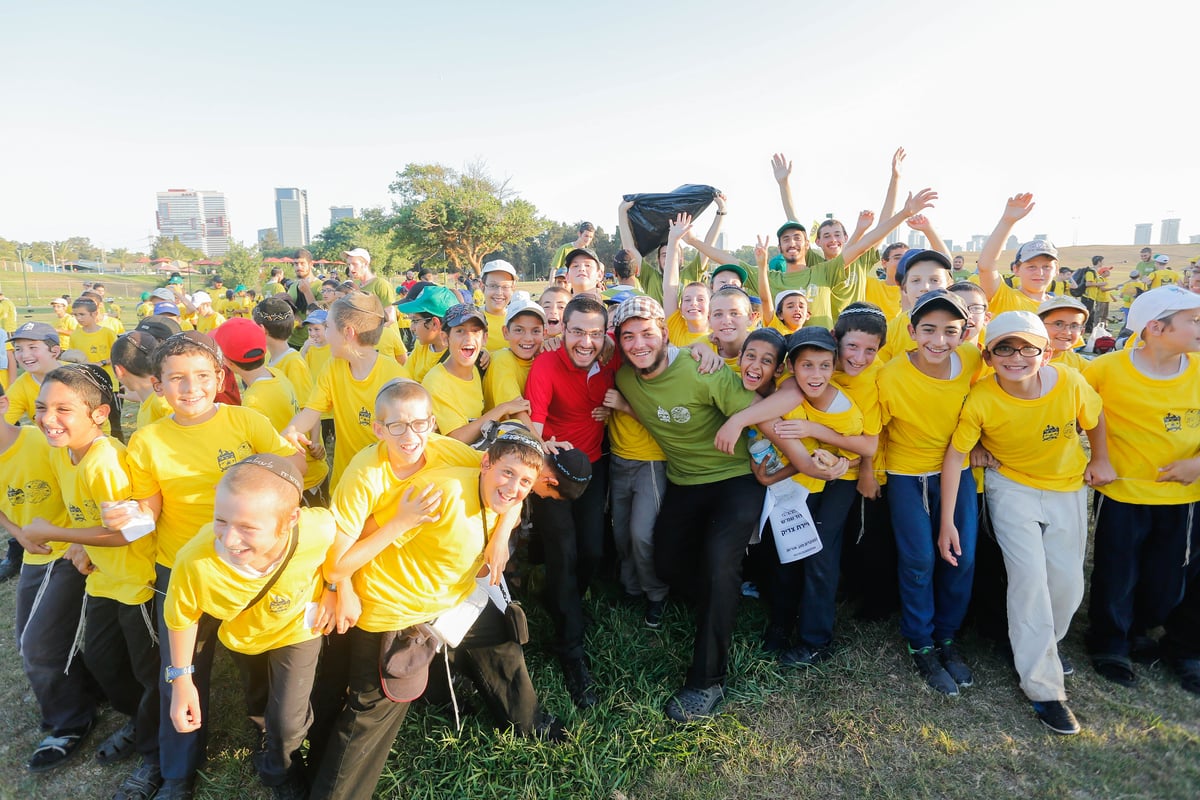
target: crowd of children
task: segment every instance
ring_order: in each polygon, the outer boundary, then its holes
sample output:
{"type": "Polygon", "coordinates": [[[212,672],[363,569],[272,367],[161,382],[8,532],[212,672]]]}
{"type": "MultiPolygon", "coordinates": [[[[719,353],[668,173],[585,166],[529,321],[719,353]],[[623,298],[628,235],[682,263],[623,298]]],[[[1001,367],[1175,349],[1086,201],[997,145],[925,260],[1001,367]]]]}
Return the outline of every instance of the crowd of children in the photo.
{"type": "Polygon", "coordinates": [[[923,213],[938,197],[928,188],[897,202],[903,151],[897,151],[882,211],[861,213],[853,234],[835,219],[820,223],[813,241],[792,210],[786,158],[772,160],[788,219],[777,231],[778,257],[761,237],[751,267],[712,245],[728,202],[718,197],[717,225],[700,241],[686,212],[673,218],[650,253],[634,245],[627,200],[620,205],[619,284],[608,291],[587,223],[556,257],[562,272],[535,298],[518,289],[518,268],[499,258],[482,265],[478,299],[414,275],[393,293],[361,247],[346,253],[353,281],[322,283],[300,262],[296,282],[270,281],[258,303],[241,287],[184,294],[177,282],[143,296],[133,332],[106,313],[102,287],[55,305],[57,325],[30,321],[10,331],[9,357],[21,373],[0,397],[0,522],[15,542],[18,647],[48,735],[33,749],[29,770],[53,770],[76,754],[96,724],[99,697],[129,719],[95,750],[101,764],[139,756],[115,799],[189,798],[207,747],[213,655],[221,645],[235,661],[260,744],[251,761],[276,798],[370,798],[410,703],[421,697],[455,706],[454,685],[471,681],[499,727],[554,743],[566,735],[562,722],[542,707],[524,659],[528,624],[509,592],[538,582],[554,634],[539,645],[558,658],[572,702],[586,710],[610,694],[589,672],[584,597],[606,568],[650,629],[660,628],[668,601],[690,605],[696,625],[691,663],[664,712],[679,723],[714,715],[729,683],[729,650],[740,597],[762,596],[768,614],[762,652],[788,668],[812,668],[836,654],[839,593],[875,617],[898,612],[899,633],[917,674],[931,690],[953,697],[976,680],[958,637],[971,609],[1004,638],[1035,717],[1059,735],[1081,730],[1066,701],[1071,662],[1059,649],[1084,596],[1089,486],[1095,488],[1095,542],[1086,645],[1096,673],[1123,686],[1137,685],[1136,663],[1165,657],[1187,690],[1200,693],[1200,564],[1191,551],[1200,489],[1200,300],[1200,276],[1167,275],[1165,255],[1118,289],[1101,262],[1079,276],[1058,275],[1058,251],[1041,238],[1019,246],[1008,277],[996,265],[1008,234],[1034,208],[1031,194],[1011,197],[979,257],[979,274],[965,281],[923,213]],[[1088,359],[1078,353],[1092,324],[1118,296],[1127,298],[1126,348],[1088,359]],[[928,236],[932,249],[876,248],[904,223],[928,236]],[[139,403],[135,431],[120,428],[121,400],[139,403]],[[605,564],[607,515],[616,559],[605,564]],[[544,580],[525,581],[534,563],[544,564],[544,580]]]}

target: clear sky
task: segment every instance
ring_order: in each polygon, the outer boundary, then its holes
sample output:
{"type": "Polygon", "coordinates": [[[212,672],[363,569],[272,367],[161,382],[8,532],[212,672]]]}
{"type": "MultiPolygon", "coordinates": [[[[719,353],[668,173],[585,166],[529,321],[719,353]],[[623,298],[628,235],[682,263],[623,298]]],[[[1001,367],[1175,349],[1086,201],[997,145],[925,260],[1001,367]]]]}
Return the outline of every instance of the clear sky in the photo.
{"type": "Polygon", "coordinates": [[[1008,194],[1032,190],[1038,207],[1015,231],[1022,239],[1044,232],[1060,245],[1132,242],[1134,223],[1162,220],[1181,216],[1183,237],[1200,232],[1200,111],[1195,100],[1200,12],[1195,5],[1161,0],[1127,3],[1048,0],[800,3],[765,0],[575,3],[391,2],[69,2],[5,4],[0,94],[6,106],[0,133],[0,236],[25,241],[83,235],[108,248],[144,249],[154,226],[155,192],[175,187],[224,191],[235,238],[253,243],[258,228],[274,227],[273,187],[307,188],[313,234],[328,224],[329,205],[388,206],[390,180],[409,162],[440,162],[456,168],[480,159],[553,220],[589,219],[612,230],[621,193],[668,190],[682,183],[710,183],[728,194],[731,243],[744,245],[782,222],[769,157],[780,150],[796,160],[793,187],[805,222],[830,211],[852,224],[860,208],[879,208],[895,146],[908,150],[903,189],[936,188],[942,197],[930,216],[943,236],[959,241],[991,230],[1008,194]]]}

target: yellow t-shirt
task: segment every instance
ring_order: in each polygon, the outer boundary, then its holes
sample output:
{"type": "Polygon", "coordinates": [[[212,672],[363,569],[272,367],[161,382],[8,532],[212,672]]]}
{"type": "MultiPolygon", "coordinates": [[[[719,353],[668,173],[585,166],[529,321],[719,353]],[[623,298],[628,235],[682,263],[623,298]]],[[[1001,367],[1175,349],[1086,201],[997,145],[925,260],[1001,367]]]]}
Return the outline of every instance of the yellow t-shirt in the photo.
{"type": "Polygon", "coordinates": [[[607,422],[612,454],[628,460],[639,461],[665,461],[666,457],[658,444],[637,418],[620,411],[613,411],[607,422]]]}
{"type": "MultiPolygon", "coordinates": [[[[111,347],[119,335],[110,328],[101,326],[97,331],[88,333],[81,328],[76,329],[71,336],[72,348],[81,351],[91,364],[111,360],[111,347]]],[[[111,379],[114,387],[118,384],[111,365],[103,366],[111,379]]]]}
{"type": "Polygon", "coordinates": [[[134,498],[140,500],[162,493],[162,511],[157,521],[158,547],[157,562],[170,569],[177,552],[203,525],[212,521],[216,485],[225,469],[255,453],[270,453],[290,457],[296,451],[272,426],[267,418],[252,409],[218,404],[216,416],[206,422],[184,426],[177,423],[172,414],[131,435],[127,451],[127,462],[134,498]]]}
{"type": "Polygon", "coordinates": [[[908,357],[899,357],[886,364],[879,372],[878,389],[882,423],[886,429],[888,438],[886,468],[889,473],[904,475],[923,475],[939,473],[964,402],[982,367],[982,357],[975,345],[966,342],[955,350],[961,365],[957,375],[947,380],[932,378],[919,371],[908,357]]]}
{"type": "Polygon", "coordinates": [[[61,348],[66,351],[70,346],[70,334],[79,327],[78,321],[72,315],[68,314],[61,318],[55,317],[50,323],[59,334],[60,344],[61,348]]]}
{"type": "MultiPolygon", "coordinates": [[[[273,368],[267,368],[272,377],[256,380],[242,391],[242,405],[260,412],[269,419],[276,430],[282,432],[300,409],[294,389],[286,377],[273,368]]],[[[315,458],[306,449],[305,453],[306,471],[304,475],[304,486],[306,490],[320,485],[328,474],[328,465],[325,460],[315,458]]]]}
{"type": "Polygon", "coordinates": [[[148,301],[139,304],[135,309],[135,316],[140,320],[153,315],[153,310],[154,304],[148,301]]]}
{"type": "Polygon", "coordinates": [[[910,318],[908,312],[902,311],[889,320],[885,343],[879,350],[877,354],[877,361],[886,364],[898,356],[916,348],[916,343],[909,331],[910,318]]]}
{"type": "Polygon", "coordinates": [[[489,312],[485,309],[482,309],[487,321],[487,341],[485,345],[486,349],[490,352],[504,349],[508,347],[508,343],[504,336],[503,330],[505,322],[505,313],[503,312],[496,314],[489,312]]]}
{"type": "Polygon", "coordinates": [[[1162,269],[1158,269],[1151,273],[1148,279],[1148,289],[1154,289],[1164,285],[1176,285],[1182,283],[1182,279],[1180,274],[1171,269],[1166,268],[1162,269]]]}
{"type": "Polygon", "coordinates": [[[161,395],[154,394],[139,405],[136,421],[136,428],[141,429],[171,414],[172,410],[169,404],[161,395]]]}
{"type": "Polygon", "coordinates": [[[407,351],[396,327],[389,325],[385,325],[382,330],[380,339],[375,349],[381,355],[399,363],[400,356],[407,356],[407,351]]]}
{"type": "Polygon", "coordinates": [[[430,392],[432,400],[432,411],[436,419],[438,431],[443,434],[447,434],[482,416],[484,412],[484,400],[482,382],[477,370],[472,369],[471,380],[462,380],[450,374],[443,364],[437,364],[425,377],[421,384],[430,392]]]}
{"type": "Polygon", "coordinates": [[[492,352],[491,361],[482,380],[484,396],[484,409],[490,409],[501,403],[522,397],[533,361],[519,358],[508,348],[500,350],[492,352]]]}
{"type": "Polygon", "coordinates": [[[304,407],[323,413],[332,412],[337,442],[335,449],[331,477],[331,486],[336,486],[344,470],[356,453],[377,440],[372,428],[376,395],[385,383],[393,379],[408,377],[406,369],[394,361],[377,355],[375,361],[365,379],[358,380],[353,377],[349,363],[342,358],[334,358],[318,377],[304,407]]]}
{"type": "Polygon", "coordinates": [[[1084,359],[1080,354],[1072,350],[1065,350],[1067,351],[1056,352],[1052,358],[1051,363],[1070,367],[1080,372],[1084,371],[1089,364],[1088,360],[1084,359]]]}
{"type": "MultiPolygon", "coordinates": [[[[25,526],[39,516],[60,527],[67,527],[68,519],[57,479],[51,467],[51,449],[44,435],[34,426],[21,426],[15,441],[0,454],[0,509],[16,526],[25,526]]],[[[47,542],[52,552],[42,555],[23,553],[23,563],[29,565],[43,565],[61,558],[70,545],[59,542],[47,542]]]]}
{"type": "Polygon", "coordinates": [[[270,360],[267,365],[271,370],[283,375],[290,382],[298,400],[304,406],[314,384],[314,373],[310,372],[307,362],[298,352],[290,348],[276,360],[270,360]]]}
{"type": "Polygon", "coordinates": [[[214,310],[211,314],[204,316],[197,315],[195,326],[197,331],[206,334],[210,333],[225,322],[226,318],[220,313],[214,310]]]}
{"type": "Polygon", "coordinates": [[[1006,311],[1021,310],[1028,311],[1036,314],[1040,303],[1032,299],[1020,291],[1009,286],[1002,281],[988,304],[988,308],[993,317],[1006,311]]]}
{"type": "Polygon", "coordinates": [[[1041,490],[1069,492],[1082,488],[1087,459],[1075,423],[1085,430],[1096,428],[1101,411],[1101,399],[1078,371],[1066,366],[1053,364],[1048,368],[1057,374],[1054,386],[1042,398],[1024,399],[1009,395],[992,376],[979,382],[971,389],[963,408],[951,442],[957,450],[968,454],[978,441],[1000,462],[999,473],[1020,484],[1041,490]]]}
{"type": "Polygon", "coordinates": [[[766,327],[777,331],[782,334],[785,338],[795,331],[788,328],[778,316],[774,316],[771,321],[766,327]]]}
{"type": "MultiPolygon", "coordinates": [[[[328,364],[331,359],[330,346],[327,344],[319,346],[309,346],[302,355],[309,368],[310,374],[314,379],[328,364]]],[[[321,416],[323,420],[328,419],[332,420],[332,413],[326,413],[321,416]]],[[[303,402],[307,397],[301,399],[298,392],[297,397],[303,402]]]]}
{"type": "Polygon", "coordinates": [[[107,314],[98,324],[103,328],[109,329],[116,335],[120,335],[126,332],[125,328],[119,317],[113,314],[107,314]]]}
{"type": "Polygon", "coordinates": [[[409,485],[420,490],[431,483],[443,492],[437,520],[407,531],[356,572],[352,580],[363,606],[356,626],[370,632],[397,630],[433,619],[458,604],[475,588],[475,575],[483,563],[483,546],[499,518],[494,513],[481,514],[479,499],[479,467],[424,468],[405,482],[396,479],[384,457],[370,451],[360,454],[348,473],[354,477],[340,484],[331,505],[340,523],[360,532],[367,516],[375,513],[378,524],[384,524],[394,516],[399,497],[409,485]]]}
{"type": "Polygon", "coordinates": [[[41,385],[30,373],[24,372],[6,389],[6,395],[9,399],[9,408],[3,419],[10,424],[16,424],[26,415],[31,423],[34,418],[37,397],[40,392],[41,385]]]}
{"type": "Polygon", "coordinates": [[[868,277],[865,286],[865,301],[878,305],[888,319],[892,319],[901,313],[902,307],[900,289],[899,285],[890,285],[875,277],[868,277]]]}
{"type": "Polygon", "coordinates": [[[435,351],[425,344],[419,342],[415,345],[406,365],[413,380],[421,382],[432,368],[437,364],[446,351],[435,351]]]}
{"type": "Polygon", "coordinates": [[[884,447],[886,438],[883,434],[877,383],[878,375],[884,365],[877,357],[872,363],[856,376],[852,377],[843,372],[835,371],[832,381],[848,395],[863,414],[863,433],[878,436],[876,453],[872,460],[872,466],[876,479],[881,485],[886,483],[886,473],[884,467],[884,447]]]}
{"type": "MultiPolygon", "coordinates": [[[[51,465],[59,484],[72,528],[87,528],[101,525],[100,501],[127,500],[131,498],[131,483],[126,469],[125,446],[112,437],[102,437],[95,440],[78,465],[72,464],[69,447],[54,448],[51,454],[51,465]]],[[[111,599],[126,605],[138,605],[152,598],[155,579],[156,536],[152,533],[124,546],[112,547],[84,546],[96,569],[86,579],[86,591],[89,596],[111,599]]]]}
{"type": "Polygon", "coordinates": [[[169,630],[182,630],[197,622],[204,613],[219,619],[218,638],[230,651],[252,655],[311,640],[320,636],[305,625],[306,606],[319,601],[323,588],[320,571],[336,532],[333,517],[327,509],[302,507],[298,526],[291,534],[300,536],[296,550],[280,576],[264,597],[250,609],[246,607],[260,592],[272,573],[254,578],[228,564],[219,554],[212,523],[207,524],[179,550],[164,604],[164,619],[169,630]]]}
{"type": "MultiPolygon", "coordinates": [[[[838,395],[831,404],[828,410],[822,411],[812,406],[806,398],[801,405],[784,415],[783,419],[804,419],[824,425],[839,434],[846,436],[856,436],[864,433],[864,417],[862,412],[846,392],[839,390],[838,395]]],[[[801,441],[809,453],[818,448],[822,448],[836,455],[854,459],[858,457],[855,453],[842,450],[813,438],[806,438],[801,441]]],[[[814,493],[822,491],[826,481],[798,473],[791,478],[814,493]]],[[[840,479],[857,481],[858,471],[857,467],[853,467],[840,479]]]]}
{"type": "Polygon", "coordinates": [[[1200,499],[1200,481],[1187,485],[1171,482],[1155,482],[1160,468],[1179,460],[1194,458],[1200,451],[1200,354],[1191,353],[1184,355],[1184,370],[1174,378],[1156,379],[1144,375],[1132,362],[1134,351],[1117,351],[1095,358],[1083,374],[1084,379],[1099,393],[1104,405],[1110,461],[1119,479],[1096,490],[1119,502],[1141,505],[1162,505],[1192,503],[1200,499]]]}
{"type": "Polygon", "coordinates": [[[699,333],[693,333],[689,330],[687,321],[677,309],[667,318],[667,331],[670,344],[680,347],[686,347],[696,342],[703,342],[707,341],[710,331],[706,329],[699,333]]]}

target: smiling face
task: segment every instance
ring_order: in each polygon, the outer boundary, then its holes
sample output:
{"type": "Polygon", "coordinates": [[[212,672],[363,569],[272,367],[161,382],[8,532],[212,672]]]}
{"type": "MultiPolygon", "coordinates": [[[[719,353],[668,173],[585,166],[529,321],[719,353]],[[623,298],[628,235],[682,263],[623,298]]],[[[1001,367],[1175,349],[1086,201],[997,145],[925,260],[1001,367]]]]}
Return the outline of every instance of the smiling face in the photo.
{"type": "Polygon", "coordinates": [[[513,354],[525,361],[530,361],[538,352],[545,338],[544,323],[534,312],[520,313],[504,326],[504,336],[513,354]]]}
{"type": "Polygon", "coordinates": [[[232,565],[263,571],[281,558],[289,542],[289,535],[299,516],[299,509],[293,504],[284,504],[280,498],[246,490],[235,490],[222,481],[217,487],[215,495],[213,533],[225,550],[221,557],[232,565]]]}
{"type": "Polygon", "coordinates": [[[326,343],[326,325],[317,323],[311,323],[306,326],[308,334],[308,341],[315,347],[323,347],[326,343]]]}
{"type": "Polygon", "coordinates": [[[480,476],[480,492],[484,502],[490,510],[498,514],[502,514],[516,507],[528,496],[539,476],[539,470],[523,461],[516,454],[509,453],[493,461],[488,454],[484,454],[480,476]]]}
{"type": "Polygon", "coordinates": [[[854,377],[860,374],[875,361],[880,345],[880,337],[875,334],[857,330],[851,330],[842,335],[839,341],[839,365],[841,370],[850,377],[854,377]]]}
{"type": "Polygon", "coordinates": [[[1086,316],[1083,312],[1067,309],[1059,309],[1044,315],[1043,321],[1050,336],[1049,345],[1054,352],[1063,352],[1074,348],[1084,327],[1086,316]]]}
{"type": "Polygon", "coordinates": [[[757,392],[772,384],[779,366],[779,348],[765,341],[756,340],[747,343],[744,348],[739,359],[739,364],[743,385],[746,389],[757,392]]]}
{"type": "Polygon", "coordinates": [[[904,275],[901,291],[905,307],[910,309],[920,296],[935,288],[947,288],[953,279],[950,274],[940,263],[933,261],[919,261],[914,264],[910,264],[904,275]]]}
{"type": "Polygon", "coordinates": [[[740,295],[729,294],[714,296],[710,302],[709,326],[723,354],[729,357],[740,353],[741,345],[748,333],[750,322],[750,311],[748,299],[740,295]]]}
{"type": "Polygon", "coordinates": [[[569,294],[561,291],[545,291],[540,297],[539,304],[545,312],[547,317],[545,336],[557,336],[562,334],[563,327],[562,320],[564,311],[569,299],[569,294]]]}
{"type": "Polygon", "coordinates": [[[423,395],[407,399],[398,399],[377,404],[376,417],[372,424],[372,430],[385,446],[393,469],[402,474],[421,464],[429,434],[435,425],[428,395],[423,395]],[[430,428],[420,433],[413,430],[410,422],[431,419],[430,428]],[[390,433],[388,426],[405,429],[399,434],[390,433]]]}
{"type": "Polygon", "coordinates": [[[185,353],[169,356],[162,361],[161,376],[153,379],[154,390],[162,396],[173,410],[175,420],[181,424],[196,424],[206,421],[216,414],[215,399],[224,377],[224,371],[214,365],[212,358],[200,353],[185,353]]]}
{"type": "Polygon", "coordinates": [[[606,327],[606,321],[604,315],[597,313],[587,313],[576,310],[564,321],[565,330],[563,335],[564,347],[573,365],[577,368],[587,370],[596,362],[601,353],[606,327]]]}
{"type": "Polygon", "coordinates": [[[46,436],[51,447],[68,447],[73,450],[84,449],[101,434],[100,426],[108,416],[109,406],[102,405],[90,411],[83,398],[74,389],[63,383],[56,380],[45,382],[41,388],[35,406],[35,424],[46,436]]]}
{"type": "Polygon", "coordinates": [[[945,364],[954,350],[963,342],[965,330],[965,321],[951,312],[943,309],[933,309],[924,313],[915,325],[909,324],[909,332],[918,347],[912,353],[916,363],[931,366],[945,364]]]}
{"type": "Polygon", "coordinates": [[[831,259],[840,254],[848,237],[844,227],[839,221],[827,221],[821,225],[818,230],[816,243],[821,249],[826,259],[831,259]]]}
{"type": "Polygon", "coordinates": [[[690,327],[701,329],[706,328],[709,311],[709,293],[707,287],[700,284],[693,284],[685,288],[680,299],[680,314],[688,322],[690,327]]]}
{"type": "Polygon", "coordinates": [[[486,327],[476,319],[468,319],[463,324],[452,327],[449,332],[448,337],[450,358],[461,367],[473,367],[486,341],[486,327]]]}
{"type": "Polygon", "coordinates": [[[1046,291],[1058,268],[1057,260],[1047,255],[1040,255],[1018,265],[1015,272],[1020,281],[1021,290],[1027,294],[1042,294],[1046,291]]]}
{"type": "Polygon", "coordinates": [[[779,251],[788,265],[805,265],[809,245],[807,234],[803,231],[794,228],[784,231],[779,237],[779,251]]]}
{"type": "Polygon", "coordinates": [[[577,294],[584,292],[594,291],[600,279],[600,268],[596,260],[581,254],[574,257],[568,267],[568,282],[572,291],[577,294]]]}
{"type": "Polygon", "coordinates": [[[514,294],[516,277],[507,272],[497,270],[488,273],[484,279],[485,308],[489,313],[496,314],[502,313],[514,294]]]}
{"type": "Polygon", "coordinates": [[[975,342],[991,318],[988,308],[986,297],[981,289],[976,291],[969,291],[957,292],[967,307],[968,315],[966,322],[966,340],[975,342]]]}
{"type": "Polygon", "coordinates": [[[29,340],[19,339],[12,341],[13,354],[18,364],[26,371],[38,376],[42,375],[58,366],[58,355],[60,351],[58,347],[52,348],[43,340],[29,340]]]}
{"type": "Polygon", "coordinates": [[[794,354],[792,364],[794,379],[806,399],[811,401],[823,398],[829,390],[834,390],[831,381],[834,368],[834,353],[820,348],[812,347],[805,347],[794,354]]]}
{"type": "Polygon", "coordinates": [[[664,331],[660,321],[638,318],[625,320],[621,327],[617,338],[625,358],[642,377],[654,377],[665,369],[667,361],[667,343],[664,331]]]}
{"type": "Polygon", "coordinates": [[[1039,369],[1047,363],[1052,352],[1047,350],[1044,343],[1040,341],[1029,341],[1017,336],[1011,336],[992,343],[984,353],[985,362],[995,369],[998,379],[1004,382],[1021,383],[1034,379],[1039,369]],[[1021,349],[1042,351],[1035,354],[1022,354],[1021,349]]]}

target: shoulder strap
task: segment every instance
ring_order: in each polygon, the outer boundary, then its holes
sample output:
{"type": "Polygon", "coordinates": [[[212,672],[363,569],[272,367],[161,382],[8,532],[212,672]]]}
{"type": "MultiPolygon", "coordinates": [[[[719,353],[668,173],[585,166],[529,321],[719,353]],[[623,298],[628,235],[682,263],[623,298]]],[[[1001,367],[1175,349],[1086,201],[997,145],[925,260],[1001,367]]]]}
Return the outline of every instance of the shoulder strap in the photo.
{"type": "Polygon", "coordinates": [[[290,539],[290,543],[289,548],[284,558],[266,583],[259,592],[242,610],[239,615],[247,611],[259,603],[266,595],[275,584],[287,566],[298,547],[299,531],[297,526],[292,532],[290,539]]]}

